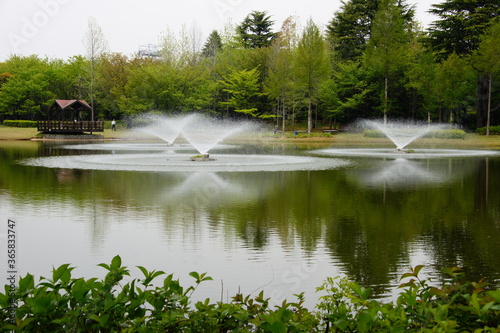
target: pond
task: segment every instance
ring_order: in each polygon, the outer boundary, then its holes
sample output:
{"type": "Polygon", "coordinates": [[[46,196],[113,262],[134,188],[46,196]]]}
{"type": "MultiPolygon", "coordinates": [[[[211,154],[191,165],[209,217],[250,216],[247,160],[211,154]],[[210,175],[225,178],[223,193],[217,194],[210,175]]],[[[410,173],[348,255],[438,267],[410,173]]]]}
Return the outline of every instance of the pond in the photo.
{"type": "Polygon", "coordinates": [[[187,167],[129,168],[129,164],[148,165],[149,160],[172,160],[180,154],[193,154],[189,147],[168,147],[154,143],[124,143],[76,144],[45,142],[0,142],[0,216],[3,220],[0,240],[5,244],[8,218],[17,224],[18,268],[20,275],[50,276],[51,268],[67,263],[75,267],[74,277],[103,277],[106,270],[96,266],[119,254],[124,264],[132,270],[130,279],[141,277],[138,265],[171,273],[187,286],[193,282],[188,272],[207,272],[213,279],[196,290],[195,298],[227,301],[238,292],[255,295],[262,289],[275,305],[304,291],[308,307],[317,303],[315,290],[327,277],[344,276],[372,288],[376,297],[395,297],[400,276],[412,266],[424,264],[423,274],[437,284],[441,279],[440,270],[445,267],[457,266],[464,267],[469,279],[482,279],[499,284],[500,277],[500,155],[425,157],[410,159],[402,157],[338,156],[328,154],[329,145],[307,145],[271,144],[224,146],[209,154],[222,162],[226,156],[245,155],[268,166],[256,168],[234,167],[187,167]],[[278,167],[283,159],[297,167],[278,167]],[[125,167],[117,167],[112,161],[125,161],[125,167]]]}

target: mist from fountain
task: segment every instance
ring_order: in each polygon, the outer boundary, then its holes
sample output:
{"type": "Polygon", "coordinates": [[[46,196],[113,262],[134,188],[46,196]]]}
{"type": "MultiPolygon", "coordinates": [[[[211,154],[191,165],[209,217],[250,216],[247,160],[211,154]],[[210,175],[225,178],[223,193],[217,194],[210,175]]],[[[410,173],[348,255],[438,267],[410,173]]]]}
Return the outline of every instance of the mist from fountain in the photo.
{"type": "Polygon", "coordinates": [[[195,118],[194,116],[186,127],[182,132],[182,136],[201,154],[207,154],[212,149],[228,137],[238,134],[251,129],[252,125],[248,122],[236,123],[232,121],[217,121],[197,114],[195,118]]]}
{"type": "Polygon", "coordinates": [[[172,145],[177,138],[181,133],[183,129],[192,119],[195,115],[191,114],[186,116],[182,116],[166,117],[158,115],[150,115],[146,118],[154,123],[141,129],[141,131],[155,136],[172,145]]]}
{"type": "Polygon", "coordinates": [[[152,125],[142,128],[141,131],[154,135],[172,145],[178,136],[182,136],[202,155],[206,154],[225,139],[233,135],[241,133],[254,127],[255,125],[248,122],[240,122],[216,120],[200,114],[190,114],[185,116],[171,117],[161,116],[155,115],[149,118],[153,123],[152,125]]]}
{"type": "Polygon", "coordinates": [[[441,124],[418,123],[402,122],[391,122],[384,124],[383,122],[366,120],[362,122],[362,124],[381,132],[395,144],[397,150],[402,150],[412,142],[417,139],[422,137],[435,130],[441,129],[445,126],[441,124]]]}

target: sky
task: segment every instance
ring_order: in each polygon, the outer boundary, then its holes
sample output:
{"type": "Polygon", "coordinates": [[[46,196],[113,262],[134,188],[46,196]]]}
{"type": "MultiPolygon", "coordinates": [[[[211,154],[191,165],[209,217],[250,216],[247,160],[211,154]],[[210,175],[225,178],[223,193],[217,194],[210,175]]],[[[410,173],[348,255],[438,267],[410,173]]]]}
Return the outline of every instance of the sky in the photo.
{"type": "MultiPolygon", "coordinates": [[[[320,27],[325,27],[342,4],[340,0],[181,0],[174,1],[166,0],[0,0],[0,62],[7,60],[13,54],[24,56],[35,54],[40,56],[67,60],[70,56],[86,54],[83,40],[88,27],[89,18],[93,17],[101,28],[109,46],[109,51],[131,55],[136,54],[141,47],[150,44],[159,44],[161,35],[168,31],[177,35],[184,25],[188,29],[199,31],[203,42],[212,30],[222,31],[229,23],[238,24],[253,10],[267,11],[275,23],[273,30],[278,32],[285,18],[295,15],[303,26],[311,18],[320,27]]],[[[439,3],[441,0],[408,0],[408,4],[416,4],[417,19],[425,27],[436,18],[427,13],[433,3],[439,3]]]]}

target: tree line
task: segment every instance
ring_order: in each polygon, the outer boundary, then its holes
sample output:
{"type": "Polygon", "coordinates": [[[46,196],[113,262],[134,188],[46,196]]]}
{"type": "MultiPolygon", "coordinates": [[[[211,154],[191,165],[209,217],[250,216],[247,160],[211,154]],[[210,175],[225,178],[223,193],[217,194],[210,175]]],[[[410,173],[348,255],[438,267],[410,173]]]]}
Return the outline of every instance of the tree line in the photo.
{"type": "Polygon", "coordinates": [[[273,31],[274,21],[268,12],[252,11],[240,24],[227,26],[221,31],[214,30],[203,42],[200,31],[184,27],[179,34],[164,32],[157,52],[141,53],[131,56],[107,51],[105,37],[95,20],[90,20],[84,44],[88,54],[74,56],[66,60],[41,58],[36,55],[24,57],[13,55],[0,65],[0,119],[42,119],[54,99],[86,99],[93,108],[93,117],[100,119],[123,118],[151,111],[166,113],[201,112],[224,118],[232,117],[269,119],[284,129],[306,122],[308,131],[325,124],[349,123],[361,118],[400,118],[461,125],[471,129],[500,123],[500,94],[498,90],[500,75],[500,4],[495,0],[448,0],[432,6],[431,11],[437,18],[426,30],[415,20],[414,8],[405,0],[346,0],[325,28],[321,28],[311,19],[301,28],[296,17],[288,17],[277,31],[273,31]]]}

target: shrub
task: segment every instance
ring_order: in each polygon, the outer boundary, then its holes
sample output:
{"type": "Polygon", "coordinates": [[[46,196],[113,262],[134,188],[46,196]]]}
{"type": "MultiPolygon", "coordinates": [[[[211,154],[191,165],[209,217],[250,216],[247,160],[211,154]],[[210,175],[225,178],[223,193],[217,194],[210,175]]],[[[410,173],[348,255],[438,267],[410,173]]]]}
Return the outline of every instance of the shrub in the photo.
{"type": "Polygon", "coordinates": [[[365,137],[374,138],[385,138],[386,136],[384,133],[378,130],[373,130],[365,129],[363,133],[364,138],[365,137]]]}
{"type": "Polygon", "coordinates": [[[426,137],[440,139],[465,139],[467,133],[463,130],[457,129],[442,129],[440,130],[436,130],[432,131],[425,136],[426,137]]]}
{"type": "Polygon", "coordinates": [[[3,123],[3,125],[11,127],[34,128],[32,127],[36,128],[37,127],[37,123],[36,121],[26,120],[4,120],[3,123]]]}
{"type": "MultiPolygon", "coordinates": [[[[500,126],[490,126],[490,134],[496,135],[500,135],[500,126]]],[[[481,135],[486,135],[486,127],[484,127],[476,129],[476,133],[480,134],[481,135]]]]}
{"type": "Polygon", "coordinates": [[[378,332],[452,332],[456,331],[479,332],[494,332],[500,328],[500,289],[492,289],[484,282],[473,283],[464,281],[462,272],[457,268],[449,268],[442,271],[448,276],[441,288],[433,287],[419,277],[419,273],[423,266],[417,266],[404,275],[405,282],[401,285],[402,291],[395,303],[384,303],[370,298],[370,288],[365,288],[344,278],[330,278],[317,290],[323,292],[315,313],[303,307],[304,295],[299,293],[295,302],[284,301],[278,306],[270,306],[270,299],[264,297],[263,292],[253,298],[238,293],[227,303],[207,300],[191,303],[191,297],[200,283],[212,279],[204,273],[190,272],[190,276],[195,279],[195,285],[185,288],[180,285],[179,281],[162,271],[150,271],[138,265],[143,277],[124,283],[123,278],[130,275],[128,269],[122,265],[120,257],[115,255],[110,264],[98,264],[108,271],[103,280],[95,279],[71,278],[73,268],[66,264],[52,270],[52,278],[42,278],[36,286],[34,276],[29,274],[19,280],[17,287],[13,291],[9,285],[5,285],[5,294],[0,293],[0,331],[47,332],[378,332]],[[151,282],[161,276],[164,280],[155,287],[151,282]]]}
{"type": "MultiPolygon", "coordinates": [[[[423,137],[429,138],[444,139],[465,139],[466,135],[465,131],[458,129],[442,129],[440,130],[434,130],[430,132],[423,137]]],[[[387,136],[381,131],[377,130],[373,130],[366,129],[364,132],[364,137],[377,138],[384,138],[387,136]]]]}

